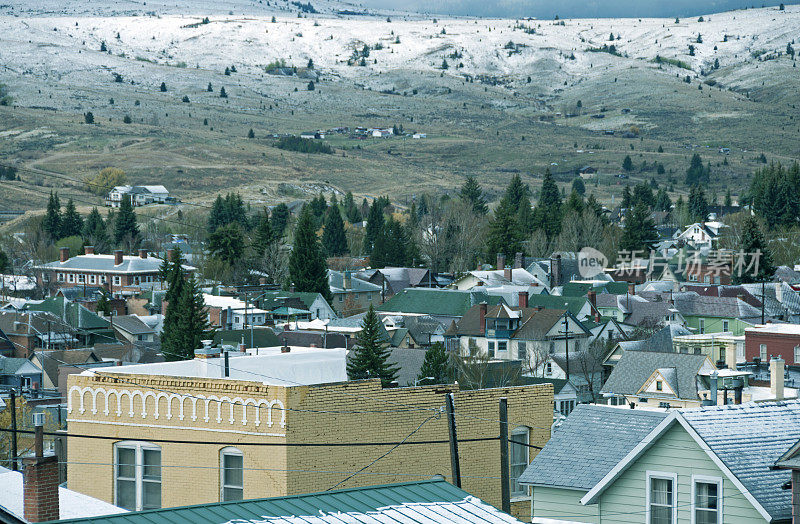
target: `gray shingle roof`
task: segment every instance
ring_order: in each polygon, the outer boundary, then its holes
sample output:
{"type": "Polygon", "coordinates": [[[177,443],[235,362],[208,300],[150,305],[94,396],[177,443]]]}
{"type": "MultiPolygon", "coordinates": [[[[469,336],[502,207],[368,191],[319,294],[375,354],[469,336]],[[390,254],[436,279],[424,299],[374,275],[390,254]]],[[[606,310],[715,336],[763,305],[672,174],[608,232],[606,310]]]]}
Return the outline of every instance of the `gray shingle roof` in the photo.
{"type": "Polygon", "coordinates": [[[114,326],[132,335],[154,334],[155,330],[146,324],[136,315],[122,315],[120,316],[112,317],[112,322],[114,326]]]}
{"type": "Polygon", "coordinates": [[[760,319],[762,313],[758,309],[735,297],[718,297],[702,296],[692,292],[685,293],[674,293],[674,299],[676,308],[684,315],[724,318],[755,319],[756,318],[760,319]]]}
{"type": "Polygon", "coordinates": [[[681,412],[683,416],[713,451],[775,520],[791,518],[790,492],[782,489],[782,485],[790,479],[790,472],[770,469],[774,463],[800,439],[800,401],[753,403],[737,405],[715,406],[681,412]]]}
{"type": "Polygon", "coordinates": [[[351,280],[350,287],[345,290],[344,285],[344,273],[336,271],[330,270],[328,272],[328,282],[332,293],[356,292],[377,292],[382,290],[381,286],[351,276],[351,280]]]}
{"type": "Polygon", "coordinates": [[[611,374],[601,389],[601,393],[612,393],[616,395],[635,395],[653,373],[659,368],[674,368],[675,372],[678,398],[695,400],[699,399],[697,391],[697,374],[707,359],[706,355],[698,355],[644,351],[626,351],[615,366],[611,374]]]}
{"type": "MultiPolygon", "coordinates": [[[[122,264],[118,265],[114,265],[115,259],[114,255],[101,255],[82,255],[71,257],[65,262],[56,261],[44,264],[40,267],[44,269],[59,270],[59,269],[72,270],[106,272],[126,273],[157,272],[162,264],[162,260],[154,257],[142,258],[138,256],[124,256],[122,264]]],[[[185,269],[192,270],[197,269],[191,266],[184,265],[185,269]]]]}
{"type": "Polygon", "coordinates": [[[595,405],[582,404],[577,406],[535,458],[520,478],[520,483],[588,490],[596,484],[668,415],[662,412],[634,410],[595,405]]]}

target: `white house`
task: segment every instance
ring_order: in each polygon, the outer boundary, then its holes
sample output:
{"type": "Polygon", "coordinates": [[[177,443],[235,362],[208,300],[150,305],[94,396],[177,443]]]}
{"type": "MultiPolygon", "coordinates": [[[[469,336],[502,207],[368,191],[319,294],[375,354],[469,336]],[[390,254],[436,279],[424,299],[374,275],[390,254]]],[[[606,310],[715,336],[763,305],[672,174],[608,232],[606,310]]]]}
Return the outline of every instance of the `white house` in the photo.
{"type": "Polygon", "coordinates": [[[687,244],[697,249],[711,249],[714,243],[722,233],[723,228],[730,227],[718,221],[712,221],[708,222],[699,222],[691,224],[682,232],[676,232],[673,238],[676,240],[682,240],[687,244]]]}
{"type": "Polygon", "coordinates": [[[131,202],[134,207],[145,205],[152,203],[165,203],[169,197],[169,191],[162,185],[134,186],[126,185],[124,186],[115,186],[109,193],[106,199],[107,205],[116,208],[120,207],[122,200],[127,197],[131,198],[131,202]]]}

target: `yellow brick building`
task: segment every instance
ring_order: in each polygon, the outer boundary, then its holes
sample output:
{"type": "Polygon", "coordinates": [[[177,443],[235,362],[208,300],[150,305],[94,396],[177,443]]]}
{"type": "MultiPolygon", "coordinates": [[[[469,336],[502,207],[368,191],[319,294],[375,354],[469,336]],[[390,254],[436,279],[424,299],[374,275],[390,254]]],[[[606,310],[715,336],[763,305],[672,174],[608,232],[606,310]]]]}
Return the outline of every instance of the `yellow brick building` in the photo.
{"type": "MultiPolygon", "coordinates": [[[[553,390],[550,384],[459,392],[458,385],[383,389],[379,380],[325,383],[292,386],[271,384],[239,377],[219,378],[130,373],[102,369],[68,377],[68,433],[102,438],[68,437],[68,488],[120,505],[140,509],[317,492],[334,486],[385,453],[422,424],[421,428],[391,453],[337,488],[382,484],[428,478],[438,474],[451,479],[447,418],[442,410],[448,392],[454,395],[463,489],[498,507],[501,503],[499,440],[468,441],[499,436],[498,407],[500,397],[508,398],[509,433],[513,439],[541,447],[549,440],[553,414],[553,390]],[[364,446],[350,446],[354,443],[371,443],[364,446]]],[[[511,477],[518,476],[538,450],[511,444],[511,477]]],[[[522,516],[530,514],[530,498],[512,480],[512,513],[522,516]]],[[[252,363],[260,357],[231,358],[231,367],[236,368],[240,358],[252,363]]]]}

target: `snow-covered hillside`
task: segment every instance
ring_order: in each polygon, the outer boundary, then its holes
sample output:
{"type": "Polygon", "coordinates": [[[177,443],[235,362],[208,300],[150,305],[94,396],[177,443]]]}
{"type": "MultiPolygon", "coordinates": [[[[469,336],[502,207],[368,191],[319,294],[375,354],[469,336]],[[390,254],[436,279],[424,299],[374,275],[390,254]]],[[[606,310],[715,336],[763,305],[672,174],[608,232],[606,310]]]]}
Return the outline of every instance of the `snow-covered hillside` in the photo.
{"type": "MultiPolygon", "coordinates": [[[[206,14],[182,15],[86,17],[78,15],[56,16],[55,9],[39,8],[50,16],[17,15],[0,17],[0,46],[3,58],[0,80],[12,85],[23,77],[57,78],[59,82],[108,82],[112,73],[119,73],[127,81],[146,82],[153,73],[148,63],[218,71],[232,65],[255,80],[262,79],[266,64],[278,60],[304,68],[310,59],[322,77],[381,87],[381,76],[387,73],[490,76],[501,82],[522,83],[529,77],[554,89],[581,78],[609,74],[615,70],[646,67],[663,70],[664,74],[698,75],[717,66],[722,69],[757,63],[759,54],[762,59],[786,52],[787,44],[800,39],[800,6],[787,6],[785,11],[769,8],[711,14],[699,19],[590,19],[555,21],[520,20],[416,19],[306,14],[304,18],[286,14],[268,15],[208,15],[209,23],[199,24],[206,14]],[[691,66],[691,71],[671,65],[653,63],[657,56],[681,61],[691,66]],[[613,45],[619,56],[589,50],[613,45]],[[350,59],[366,45],[370,47],[369,57],[350,59]],[[108,52],[100,51],[104,41],[108,52]]],[[[344,4],[330,3],[328,12],[341,8],[344,4]]]]}

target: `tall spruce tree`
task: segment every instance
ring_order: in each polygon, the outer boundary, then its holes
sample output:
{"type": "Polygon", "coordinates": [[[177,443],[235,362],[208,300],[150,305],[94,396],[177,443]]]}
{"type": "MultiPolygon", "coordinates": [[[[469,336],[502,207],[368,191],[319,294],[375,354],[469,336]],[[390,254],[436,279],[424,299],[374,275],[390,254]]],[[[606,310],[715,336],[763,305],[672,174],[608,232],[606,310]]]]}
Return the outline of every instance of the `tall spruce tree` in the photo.
{"type": "Polygon", "coordinates": [[[451,372],[448,356],[442,342],[436,342],[427,349],[421,369],[417,379],[421,380],[432,378],[435,384],[444,384],[450,382],[451,372]]]}
{"type": "Polygon", "coordinates": [[[522,252],[522,247],[523,235],[518,222],[518,209],[513,205],[508,197],[504,196],[497,207],[494,211],[494,216],[489,220],[487,239],[487,251],[490,256],[500,253],[504,254],[508,258],[513,258],[516,252],[522,252]]]}
{"type": "Polygon", "coordinates": [[[138,242],[139,236],[139,231],[135,213],[129,196],[124,196],[120,205],[119,212],[116,216],[114,227],[114,239],[116,244],[120,245],[125,239],[130,238],[134,244],[138,242]]]}
{"type": "Polygon", "coordinates": [[[51,191],[48,203],[45,217],[42,223],[42,228],[52,241],[59,240],[61,233],[61,207],[58,194],[51,191]]]}
{"type": "Polygon", "coordinates": [[[466,202],[470,203],[474,212],[480,215],[486,215],[488,211],[488,207],[481,188],[476,179],[473,175],[468,175],[464,183],[461,188],[459,196],[466,202]]]}
{"type": "Polygon", "coordinates": [[[299,219],[295,228],[293,249],[289,259],[289,277],[297,291],[306,292],[318,292],[330,302],[332,299],[328,281],[326,261],[314,225],[314,218],[310,209],[307,204],[302,210],[299,219]]]}
{"type": "Polygon", "coordinates": [[[207,244],[208,250],[211,256],[225,262],[231,266],[235,266],[241,260],[244,253],[245,243],[244,236],[240,226],[236,223],[230,223],[218,228],[215,232],[209,235],[207,244]]]}
{"type": "Polygon", "coordinates": [[[347,251],[347,241],[344,228],[344,225],[338,205],[332,205],[327,211],[322,238],[322,243],[327,255],[333,257],[338,257],[344,255],[347,251]]]}
{"type": "Polygon", "coordinates": [[[642,251],[644,256],[648,256],[655,243],[658,239],[658,234],[655,227],[655,223],[650,216],[650,212],[643,202],[638,202],[626,216],[624,229],[620,241],[620,249],[627,252],[634,251],[642,251]]]}
{"type": "Polygon", "coordinates": [[[380,199],[375,199],[369,209],[369,213],[365,230],[365,246],[368,252],[371,252],[378,235],[382,232],[385,222],[383,211],[384,207],[380,199]]]}
{"type": "Polygon", "coordinates": [[[742,260],[735,260],[735,265],[732,277],[735,284],[760,282],[770,280],[775,272],[773,257],[757,219],[751,215],[747,215],[742,229],[740,253],[736,256],[742,260]]]}
{"type": "Polygon", "coordinates": [[[255,236],[252,242],[252,247],[256,256],[262,256],[269,247],[276,241],[275,234],[272,228],[270,217],[268,209],[265,208],[259,216],[258,216],[255,229],[255,236]]]}
{"type": "Polygon", "coordinates": [[[348,221],[352,224],[358,223],[362,221],[362,217],[357,205],[355,204],[352,192],[348,191],[344,199],[343,205],[345,212],[346,217],[348,221]]]}
{"type": "Polygon", "coordinates": [[[699,154],[695,153],[692,157],[689,168],[687,170],[685,180],[686,185],[692,186],[702,184],[708,184],[710,177],[710,166],[707,167],[702,165],[702,160],[699,154]]]}
{"type": "Polygon", "coordinates": [[[181,360],[188,360],[194,358],[194,350],[200,347],[202,339],[209,333],[209,326],[202,292],[194,276],[184,278],[183,271],[173,273],[178,275],[182,282],[179,286],[179,293],[174,301],[168,304],[162,335],[162,353],[167,361],[181,360]]]}
{"type": "Polygon", "coordinates": [[[66,205],[61,221],[61,238],[82,235],[83,225],[83,219],[77,211],[74,203],[72,199],[69,199],[66,205]]]}
{"type": "Polygon", "coordinates": [[[536,229],[541,229],[549,240],[553,239],[561,232],[562,211],[562,201],[561,194],[555,182],[549,169],[547,169],[544,176],[539,200],[534,211],[534,222],[536,229]]]}
{"type": "Polygon", "coordinates": [[[396,379],[398,368],[391,366],[388,360],[390,353],[387,348],[388,344],[385,330],[380,319],[371,304],[369,309],[364,317],[361,330],[356,337],[356,344],[351,358],[347,364],[348,377],[352,380],[379,378],[383,387],[387,387],[396,379]]]}
{"type": "Polygon", "coordinates": [[[288,207],[285,203],[280,203],[272,209],[271,220],[271,226],[276,238],[282,238],[284,235],[289,222],[290,215],[290,211],[288,207]]]}
{"type": "Polygon", "coordinates": [[[708,215],[708,202],[706,198],[705,193],[702,187],[698,185],[691,188],[688,200],[688,207],[689,219],[696,222],[704,222],[708,215]]]}
{"type": "Polygon", "coordinates": [[[225,216],[224,204],[222,196],[218,194],[212,206],[207,223],[207,229],[209,233],[213,233],[221,226],[225,223],[225,216]]]}
{"type": "Polygon", "coordinates": [[[84,222],[82,235],[86,243],[95,247],[95,253],[103,253],[107,251],[109,243],[109,237],[105,222],[96,207],[94,207],[84,222]]]}

